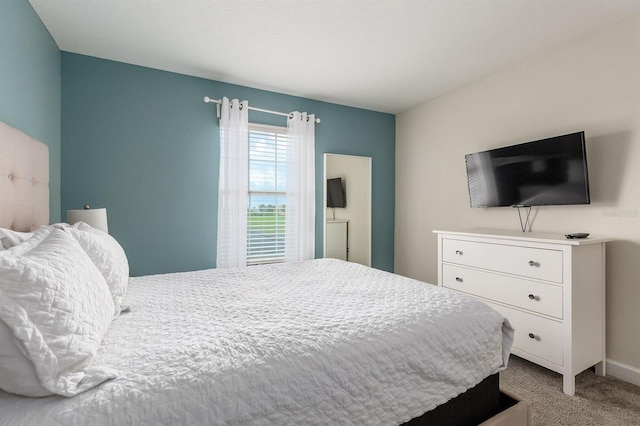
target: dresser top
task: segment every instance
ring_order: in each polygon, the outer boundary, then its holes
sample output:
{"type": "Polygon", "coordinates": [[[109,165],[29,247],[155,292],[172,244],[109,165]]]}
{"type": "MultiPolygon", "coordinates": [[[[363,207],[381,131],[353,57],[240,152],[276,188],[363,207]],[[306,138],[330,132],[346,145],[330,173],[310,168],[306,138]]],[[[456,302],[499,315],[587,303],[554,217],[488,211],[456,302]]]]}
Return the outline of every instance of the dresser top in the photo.
{"type": "Polygon", "coordinates": [[[612,238],[588,235],[589,237],[582,239],[567,239],[564,234],[556,233],[524,232],[511,230],[472,228],[469,229],[445,230],[434,230],[433,232],[439,234],[496,238],[524,241],[570,245],[583,245],[608,242],[615,240],[612,238]]]}

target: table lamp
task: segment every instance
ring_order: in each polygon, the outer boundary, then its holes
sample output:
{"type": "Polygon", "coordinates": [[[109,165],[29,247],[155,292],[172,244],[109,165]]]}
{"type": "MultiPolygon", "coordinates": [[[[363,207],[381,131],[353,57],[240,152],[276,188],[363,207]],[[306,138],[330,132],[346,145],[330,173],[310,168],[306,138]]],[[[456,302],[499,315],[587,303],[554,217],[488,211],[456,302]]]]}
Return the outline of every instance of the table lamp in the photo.
{"type": "Polygon", "coordinates": [[[108,228],[106,208],[91,209],[89,205],[84,205],[84,209],[67,210],[67,220],[70,225],[81,221],[89,225],[106,233],[108,233],[108,228]]]}

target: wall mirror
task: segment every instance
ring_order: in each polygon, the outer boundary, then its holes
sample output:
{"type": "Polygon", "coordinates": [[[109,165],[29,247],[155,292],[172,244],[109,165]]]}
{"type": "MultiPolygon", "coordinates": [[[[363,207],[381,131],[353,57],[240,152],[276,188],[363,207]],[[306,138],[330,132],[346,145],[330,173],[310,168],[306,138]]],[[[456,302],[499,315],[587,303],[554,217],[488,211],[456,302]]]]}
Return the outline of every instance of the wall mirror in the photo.
{"type": "Polygon", "coordinates": [[[372,184],[371,157],[336,154],[324,154],[324,258],[336,258],[371,266],[371,202],[372,184]]]}

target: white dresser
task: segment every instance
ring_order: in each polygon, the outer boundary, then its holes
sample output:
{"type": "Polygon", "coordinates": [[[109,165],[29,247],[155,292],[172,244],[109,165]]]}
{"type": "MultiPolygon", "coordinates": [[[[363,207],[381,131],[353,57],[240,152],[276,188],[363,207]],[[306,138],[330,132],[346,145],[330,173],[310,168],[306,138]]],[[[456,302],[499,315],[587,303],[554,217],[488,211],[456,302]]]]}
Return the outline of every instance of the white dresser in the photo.
{"type": "Polygon", "coordinates": [[[516,330],[512,353],[563,375],[563,392],[569,395],[575,395],[575,375],[594,365],[598,374],[605,375],[605,243],[613,240],[608,238],[566,239],[565,235],[510,231],[471,229],[459,231],[434,231],[438,236],[438,284],[473,296],[483,301],[504,315],[516,330]]]}
{"type": "Polygon", "coordinates": [[[348,253],[349,249],[348,244],[348,228],[349,220],[327,220],[326,225],[326,250],[325,257],[344,260],[348,260],[348,253]]]}

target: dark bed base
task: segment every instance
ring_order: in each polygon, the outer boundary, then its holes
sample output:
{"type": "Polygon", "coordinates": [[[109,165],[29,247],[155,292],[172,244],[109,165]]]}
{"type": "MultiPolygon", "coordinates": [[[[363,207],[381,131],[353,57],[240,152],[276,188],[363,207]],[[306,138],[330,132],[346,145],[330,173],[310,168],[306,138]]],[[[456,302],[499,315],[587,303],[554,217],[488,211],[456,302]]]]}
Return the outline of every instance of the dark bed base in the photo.
{"type": "Polygon", "coordinates": [[[474,387],[419,417],[415,418],[404,424],[406,426],[419,426],[423,425],[436,426],[464,426],[477,425],[488,419],[504,409],[504,398],[501,398],[498,373],[486,378],[480,383],[474,387]]]}

